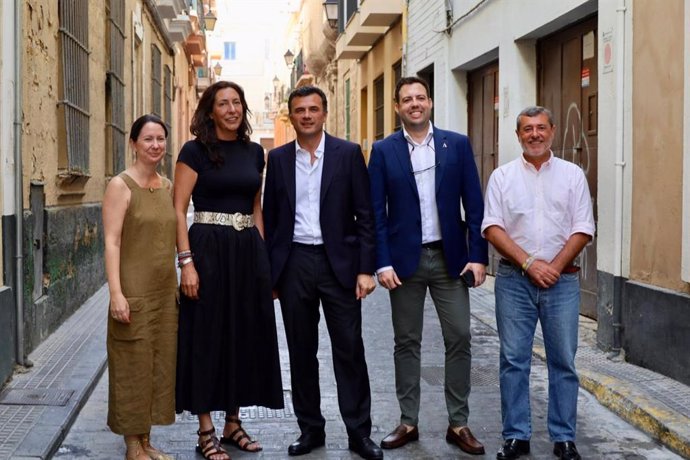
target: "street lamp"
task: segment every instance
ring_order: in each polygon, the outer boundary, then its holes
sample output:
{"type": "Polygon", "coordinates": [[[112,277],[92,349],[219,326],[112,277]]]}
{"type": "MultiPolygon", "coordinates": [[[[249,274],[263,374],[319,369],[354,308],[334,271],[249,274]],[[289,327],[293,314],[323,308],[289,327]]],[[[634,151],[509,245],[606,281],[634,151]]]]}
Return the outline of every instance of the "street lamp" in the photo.
{"type": "Polygon", "coordinates": [[[274,89],[274,92],[277,92],[277,90],[280,84],[280,81],[276,74],[273,79],[272,81],[274,89]]]}
{"type": "Polygon", "coordinates": [[[337,0],[324,0],[323,5],[325,11],[326,17],[331,28],[337,28],[338,22],[338,4],[337,0]]]}
{"type": "Polygon", "coordinates": [[[220,77],[222,72],[222,67],[218,61],[213,68],[214,72],[216,76],[220,77]]]}
{"type": "Polygon", "coordinates": [[[209,11],[208,13],[204,14],[204,19],[205,29],[208,31],[212,31],[214,30],[217,19],[217,18],[213,13],[209,11]]]}
{"type": "Polygon", "coordinates": [[[284,54],[284,58],[285,62],[288,67],[292,67],[294,60],[295,57],[293,53],[288,49],[286,53],[284,54]]]}

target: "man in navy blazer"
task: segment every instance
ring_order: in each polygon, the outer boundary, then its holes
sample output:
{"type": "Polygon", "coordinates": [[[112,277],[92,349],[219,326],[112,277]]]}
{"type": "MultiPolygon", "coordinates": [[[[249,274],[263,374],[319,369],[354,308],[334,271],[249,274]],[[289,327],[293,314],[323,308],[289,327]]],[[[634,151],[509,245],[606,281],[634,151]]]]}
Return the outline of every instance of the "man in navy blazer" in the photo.
{"type": "Polygon", "coordinates": [[[381,447],[392,449],[418,439],[418,417],[420,397],[420,355],[425,296],[429,290],[440,320],[445,346],[445,395],[449,418],[446,439],[470,454],[484,454],[484,447],[472,434],[468,426],[471,358],[470,339],[469,287],[479,286],[486,279],[485,266],[488,262],[488,245],[479,232],[483,216],[482,192],[471,146],[466,136],[436,128],[430,121],[432,103],[427,82],[417,77],[404,77],[397,83],[395,91],[395,109],[401,120],[403,129],[373,144],[369,168],[376,227],[376,264],[379,283],[389,290],[395,339],[394,358],[396,373],[396,390],[401,412],[400,425],[381,441],[381,447]]]}
{"type": "Polygon", "coordinates": [[[382,459],[382,450],[371,440],[370,387],[361,332],[361,299],[374,290],[375,248],[374,224],[367,170],[360,146],[328,135],[323,129],[327,111],[326,96],[318,87],[305,86],[293,91],[288,98],[289,115],[298,139],[269,152],[263,208],[266,241],[270,259],[273,287],[280,301],[289,349],[293,404],[302,435],[288,449],[289,455],[301,455],[325,444],[325,420],[321,413],[317,352],[318,344],[319,302],[322,306],[331,341],[340,411],[348,433],[349,448],[365,459],[382,459]]]}

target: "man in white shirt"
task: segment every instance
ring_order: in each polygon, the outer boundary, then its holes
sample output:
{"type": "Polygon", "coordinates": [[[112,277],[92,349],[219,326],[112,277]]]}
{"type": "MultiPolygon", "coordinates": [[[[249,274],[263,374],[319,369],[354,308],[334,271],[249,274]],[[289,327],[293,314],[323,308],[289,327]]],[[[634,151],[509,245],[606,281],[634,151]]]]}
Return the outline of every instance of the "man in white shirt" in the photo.
{"type": "Polygon", "coordinates": [[[592,238],[595,230],[590,192],[584,173],[577,165],[555,157],[550,149],[556,130],[551,112],[544,107],[528,107],[518,115],[516,133],[523,150],[520,157],[498,168],[492,173],[487,188],[482,233],[503,257],[499,265],[495,283],[496,315],[500,342],[500,381],[504,444],[496,455],[499,460],[515,459],[530,452],[531,425],[529,391],[529,380],[532,346],[537,320],[541,323],[549,373],[549,403],[547,424],[555,455],[565,460],[580,460],[575,444],[577,399],[579,384],[574,362],[577,347],[580,296],[578,267],[573,265],[574,260],[592,238]]]}
{"type": "Polygon", "coordinates": [[[427,82],[417,77],[404,77],[397,83],[395,93],[395,109],[401,120],[403,129],[374,144],[369,165],[376,230],[376,265],[379,284],[389,290],[395,339],[394,356],[396,376],[396,392],[401,410],[400,423],[381,443],[382,448],[395,449],[418,439],[418,417],[420,402],[420,355],[425,297],[428,289],[432,297],[440,320],[445,347],[445,394],[449,425],[445,438],[467,453],[484,455],[484,448],[468,428],[471,359],[470,344],[470,311],[468,287],[480,286],[485,279],[485,266],[488,260],[488,245],[479,232],[483,213],[483,197],[473,153],[467,136],[437,128],[430,122],[432,103],[427,82]],[[468,280],[466,286],[461,279],[461,274],[468,280]]]}

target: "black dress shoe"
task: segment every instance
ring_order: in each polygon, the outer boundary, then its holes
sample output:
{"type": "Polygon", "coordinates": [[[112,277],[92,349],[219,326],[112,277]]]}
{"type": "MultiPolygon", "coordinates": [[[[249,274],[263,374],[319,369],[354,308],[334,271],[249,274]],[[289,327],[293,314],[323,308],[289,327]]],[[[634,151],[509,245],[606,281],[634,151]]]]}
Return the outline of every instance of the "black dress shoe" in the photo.
{"type": "Polygon", "coordinates": [[[496,456],[497,460],[510,460],[519,458],[521,455],[525,455],[530,453],[530,444],[529,440],[507,439],[499,450],[496,456]]]}
{"type": "Polygon", "coordinates": [[[291,456],[297,456],[310,453],[315,448],[320,447],[325,445],[325,433],[308,433],[302,433],[299,438],[288,447],[288,454],[291,456]]]}
{"type": "Polygon", "coordinates": [[[554,443],[554,448],[553,452],[559,459],[564,460],[581,460],[581,456],[578,452],[574,442],[572,441],[567,441],[563,442],[558,442],[554,443]]]}
{"type": "Polygon", "coordinates": [[[383,459],[383,452],[380,447],[373,442],[369,437],[359,438],[354,438],[350,437],[348,444],[348,448],[356,453],[361,457],[367,460],[378,460],[383,459]]]}

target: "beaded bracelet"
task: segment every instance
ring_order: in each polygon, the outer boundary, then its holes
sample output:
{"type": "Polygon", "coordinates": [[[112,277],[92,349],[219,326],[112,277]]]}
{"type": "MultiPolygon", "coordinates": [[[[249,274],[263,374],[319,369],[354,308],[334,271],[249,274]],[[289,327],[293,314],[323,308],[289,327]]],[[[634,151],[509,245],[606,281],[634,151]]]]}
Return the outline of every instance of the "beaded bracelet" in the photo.
{"type": "Polygon", "coordinates": [[[182,259],[178,261],[178,267],[181,268],[186,265],[192,262],[193,262],[193,258],[190,256],[187,257],[182,259]]]}
{"type": "Polygon", "coordinates": [[[535,260],[534,256],[530,255],[529,256],[522,265],[521,268],[522,270],[526,272],[533,263],[535,260]]]}

